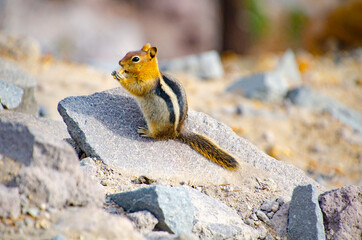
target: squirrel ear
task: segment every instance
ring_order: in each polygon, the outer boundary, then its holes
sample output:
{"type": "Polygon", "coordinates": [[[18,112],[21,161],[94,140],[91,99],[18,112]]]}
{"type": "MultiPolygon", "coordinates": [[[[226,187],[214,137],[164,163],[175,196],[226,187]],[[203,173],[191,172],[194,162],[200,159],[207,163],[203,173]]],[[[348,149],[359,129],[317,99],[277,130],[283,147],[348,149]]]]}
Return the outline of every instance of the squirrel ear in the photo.
{"type": "Polygon", "coordinates": [[[144,45],[141,50],[143,51],[147,51],[151,48],[151,44],[149,43],[148,43],[144,45]]]}
{"type": "Polygon", "coordinates": [[[153,47],[151,48],[147,51],[147,53],[151,58],[154,58],[156,56],[157,52],[157,48],[155,47],[153,47]]]}

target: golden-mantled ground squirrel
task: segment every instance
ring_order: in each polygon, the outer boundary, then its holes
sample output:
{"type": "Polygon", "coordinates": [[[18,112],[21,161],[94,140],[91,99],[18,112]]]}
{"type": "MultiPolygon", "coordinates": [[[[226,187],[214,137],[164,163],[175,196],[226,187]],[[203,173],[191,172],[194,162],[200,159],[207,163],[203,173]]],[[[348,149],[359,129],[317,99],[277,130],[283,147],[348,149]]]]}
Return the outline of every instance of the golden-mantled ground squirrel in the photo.
{"type": "Polygon", "coordinates": [[[188,109],[186,96],[184,88],[177,80],[163,74],[159,70],[157,59],[157,47],[152,47],[149,43],[143,46],[141,50],[127,53],[124,58],[119,61],[120,68],[112,73],[115,79],[119,81],[124,88],[137,98],[140,107],[147,124],[147,128],[143,127],[138,127],[138,133],[143,137],[149,137],[159,140],[172,139],[176,139],[185,143],[208,159],[225,168],[231,170],[236,170],[239,164],[234,157],[223,150],[212,141],[203,135],[187,131],[183,128],[183,124],[186,118],[188,109]]]}

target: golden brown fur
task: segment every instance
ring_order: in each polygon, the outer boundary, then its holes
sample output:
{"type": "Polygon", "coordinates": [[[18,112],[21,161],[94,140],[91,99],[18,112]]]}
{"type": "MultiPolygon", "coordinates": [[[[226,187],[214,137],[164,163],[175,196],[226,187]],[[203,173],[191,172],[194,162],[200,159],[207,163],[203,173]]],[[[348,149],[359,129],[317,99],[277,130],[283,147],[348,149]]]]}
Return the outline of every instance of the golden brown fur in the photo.
{"type": "Polygon", "coordinates": [[[141,136],[153,138],[158,140],[173,139],[179,140],[187,144],[192,148],[210,160],[223,167],[230,170],[236,170],[239,164],[233,156],[223,150],[211,140],[204,136],[196,133],[188,132],[182,127],[187,114],[187,101],[185,92],[182,86],[177,80],[160,73],[156,56],[157,54],[157,48],[147,44],[140,50],[127,53],[123,59],[121,59],[119,63],[121,67],[115,72],[111,74],[120,82],[122,86],[137,98],[142,112],[147,124],[147,128],[143,127],[138,127],[138,132],[141,136]]]}

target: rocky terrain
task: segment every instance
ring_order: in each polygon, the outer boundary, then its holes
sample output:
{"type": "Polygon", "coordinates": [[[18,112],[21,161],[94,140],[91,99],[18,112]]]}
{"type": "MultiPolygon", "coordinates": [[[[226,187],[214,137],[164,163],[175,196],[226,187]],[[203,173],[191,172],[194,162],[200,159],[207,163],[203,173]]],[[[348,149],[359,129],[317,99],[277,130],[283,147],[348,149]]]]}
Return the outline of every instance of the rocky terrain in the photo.
{"type": "Polygon", "coordinates": [[[135,100],[112,80],[110,75],[89,67],[59,60],[41,55],[36,41],[28,38],[12,38],[2,35],[0,69],[0,238],[5,239],[288,239],[358,239],[362,233],[361,165],[362,161],[361,52],[341,53],[334,56],[314,57],[305,53],[287,52],[277,56],[266,56],[258,58],[242,57],[229,54],[220,58],[216,51],[160,63],[163,70],[173,72],[183,83],[187,91],[190,108],[186,128],[206,135],[239,159],[241,166],[237,172],[230,172],[213,164],[185,145],[175,141],[156,141],[139,137],[135,129],[145,124],[135,100]]]}

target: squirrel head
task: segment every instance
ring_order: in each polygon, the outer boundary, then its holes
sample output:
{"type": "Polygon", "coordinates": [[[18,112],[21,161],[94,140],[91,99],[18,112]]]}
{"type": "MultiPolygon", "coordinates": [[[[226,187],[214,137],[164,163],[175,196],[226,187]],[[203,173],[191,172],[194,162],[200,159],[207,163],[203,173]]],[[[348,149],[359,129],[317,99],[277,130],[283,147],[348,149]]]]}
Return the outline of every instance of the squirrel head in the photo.
{"type": "Polygon", "coordinates": [[[160,71],[159,73],[157,58],[156,59],[157,51],[157,47],[151,47],[151,44],[148,43],[142,47],[141,50],[137,51],[128,52],[119,62],[120,67],[117,71],[112,73],[115,79],[120,80],[124,78],[132,80],[133,79],[139,81],[145,81],[157,78],[160,76],[160,71]]]}

